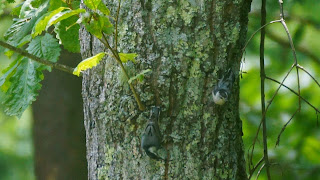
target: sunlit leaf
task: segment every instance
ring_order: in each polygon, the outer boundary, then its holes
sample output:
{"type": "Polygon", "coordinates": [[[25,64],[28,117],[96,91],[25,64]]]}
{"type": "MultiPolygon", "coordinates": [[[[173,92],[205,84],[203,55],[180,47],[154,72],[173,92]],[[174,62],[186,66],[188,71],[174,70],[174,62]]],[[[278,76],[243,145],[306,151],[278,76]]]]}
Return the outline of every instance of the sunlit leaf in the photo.
{"type": "Polygon", "coordinates": [[[120,58],[123,63],[127,63],[129,60],[135,63],[135,57],[139,56],[135,53],[119,53],[120,58]]]}
{"type": "Polygon", "coordinates": [[[101,2],[101,0],[85,0],[83,1],[86,6],[91,9],[94,10],[98,9],[98,7],[101,2]]]}
{"type": "Polygon", "coordinates": [[[57,14],[52,18],[51,19],[49,23],[49,27],[50,26],[57,23],[74,15],[75,15],[86,12],[86,10],[84,9],[78,9],[74,10],[70,10],[62,12],[61,12],[57,14]]]}
{"type": "Polygon", "coordinates": [[[41,20],[38,20],[35,26],[34,30],[32,34],[32,37],[34,37],[42,33],[42,31],[44,31],[47,27],[49,20],[54,16],[64,10],[68,9],[70,9],[65,7],[61,7],[53,11],[49,12],[44,15],[43,16],[41,20]]]}
{"type": "Polygon", "coordinates": [[[110,16],[110,11],[105,4],[101,1],[98,6],[98,10],[102,12],[104,14],[108,16],[109,14],[110,16]]]}
{"type": "Polygon", "coordinates": [[[82,70],[83,71],[88,69],[92,69],[91,68],[96,66],[105,55],[105,53],[103,52],[100,53],[92,57],[86,59],[80,62],[74,70],[73,74],[79,76],[82,70]]]}

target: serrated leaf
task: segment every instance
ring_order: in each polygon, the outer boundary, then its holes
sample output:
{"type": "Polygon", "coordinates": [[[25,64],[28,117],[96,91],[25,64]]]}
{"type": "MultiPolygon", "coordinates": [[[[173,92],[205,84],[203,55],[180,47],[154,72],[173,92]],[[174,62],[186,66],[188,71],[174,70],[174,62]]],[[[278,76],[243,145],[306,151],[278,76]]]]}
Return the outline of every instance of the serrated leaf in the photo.
{"type": "Polygon", "coordinates": [[[61,12],[57,14],[52,18],[51,19],[49,23],[49,26],[53,25],[57,23],[74,15],[75,15],[86,12],[86,10],[84,9],[78,9],[74,10],[70,10],[62,12],[61,12]]]}
{"type": "Polygon", "coordinates": [[[75,69],[74,68],[73,74],[79,76],[82,70],[83,71],[88,69],[92,69],[91,68],[96,66],[105,55],[105,54],[106,53],[102,52],[94,56],[86,59],[80,62],[75,69]]]}
{"type": "Polygon", "coordinates": [[[127,63],[129,60],[135,63],[135,57],[139,56],[135,53],[119,53],[119,56],[121,60],[123,63],[127,63]]]}
{"type": "MultiPolygon", "coordinates": [[[[42,58],[48,60],[52,62],[57,62],[58,59],[60,55],[60,50],[61,52],[60,46],[56,39],[51,35],[47,33],[43,36],[38,36],[32,40],[26,50],[30,53],[40,58],[42,58]]],[[[51,68],[47,66],[45,66],[50,72],[51,70],[51,68]]]]}
{"type": "Polygon", "coordinates": [[[44,78],[42,72],[37,69],[41,66],[39,64],[27,58],[23,58],[18,66],[14,75],[10,79],[11,84],[8,90],[5,95],[3,103],[5,107],[5,114],[12,116],[14,115],[20,117],[26,108],[35,100],[38,95],[38,91],[41,87],[40,81],[44,78]]]}
{"type": "Polygon", "coordinates": [[[61,7],[57,9],[56,9],[53,11],[49,12],[45,14],[40,18],[39,19],[36,24],[33,31],[32,36],[33,37],[34,37],[41,34],[47,27],[49,20],[54,16],[64,10],[68,9],[70,9],[65,7],[61,7]]]}
{"type": "Polygon", "coordinates": [[[60,40],[65,49],[71,52],[75,52],[76,53],[80,52],[80,51],[79,30],[80,26],[79,24],[74,24],[78,19],[78,18],[74,16],[75,17],[71,17],[62,21],[56,25],[55,31],[57,35],[56,37],[60,40]]]}
{"type": "Polygon", "coordinates": [[[84,4],[89,8],[93,10],[97,10],[99,5],[101,2],[101,0],[84,0],[84,4]]]}
{"type": "Polygon", "coordinates": [[[133,80],[139,79],[137,80],[140,82],[142,82],[144,78],[144,75],[149,72],[153,70],[150,69],[145,69],[147,70],[144,70],[140,73],[135,76],[130,78],[128,81],[129,84],[131,84],[133,80]]]}
{"type": "Polygon", "coordinates": [[[99,11],[100,11],[104,14],[108,16],[109,14],[110,16],[110,11],[105,4],[101,1],[98,6],[99,7],[97,7],[99,11]]]}

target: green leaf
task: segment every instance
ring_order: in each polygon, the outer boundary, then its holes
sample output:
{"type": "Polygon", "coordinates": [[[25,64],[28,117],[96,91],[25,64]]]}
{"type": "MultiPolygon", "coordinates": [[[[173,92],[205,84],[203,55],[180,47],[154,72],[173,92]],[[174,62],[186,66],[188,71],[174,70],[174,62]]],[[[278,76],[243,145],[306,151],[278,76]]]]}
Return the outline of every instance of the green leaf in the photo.
{"type": "Polygon", "coordinates": [[[99,9],[98,8],[98,7],[101,2],[101,0],[84,0],[84,4],[89,8],[93,10],[99,9]]]}
{"type": "Polygon", "coordinates": [[[103,14],[108,16],[109,14],[110,16],[110,11],[105,4],[101,1],[98,6],[98,10],[102,12],[103,14]]]}
{"type": "Polygon", "coordinates": [[[79,30],[80,26],[79,24],[75,24],[78,19],[76,16],[72,16],[74,17],[71,17],[62,21],[56,25],[55,31],[57,35],[56,36],[61,42],[65,49],[71,52],[77,53],[81,52],[80,51],[79,30]]]}
{"type": "Polygon", "coordinates": [[[11,14],[14,16],[19,16],[21,8],[23,4],[23,2],[19,4],[13,8],[11,14]]]}
{"type": "Polygon", "coordinates": [[[29,34],[33,28],[37,20],[38,19],[47,11],[47,7],[48,3],[46,3],[38,8],[37,9],[33,8],[30,4],[30,1],[25,1],[21,8],[20,17],[23,17],[20,19],[14,19],[14,22],[5,34],[5,38],[9,44],[14,45],[12,46],[17,46],[23,38],[29,34]],[[26,7],[28,4],[28,2],[31,7],[26,7]],[[22,16],[26,14],[26,17],[22,16]],[[28,10],[27,12],[25,11],[28,10]]]}
{"type": "Polygon", "coordinates": [[[104,16],[100,16],[99,19],[99,20],[103,22],[102,31],[108,35],[110,35],[114,32],[114,28],[108,17],[104,16]]]}
{"type": "Polygon", "coordinates": [[[70,9],[65,7],[61,7],[53,11],[47,13],[42,16],[37,22],[34,28],[32,35],[33,39],[36,36],[41,34],[47,27],[49,20],[54,16],[64,10],[68,9],[70,9]]]}
{"type": "MultiPolygon", "coordinates": [[[[60,46],[56,39],[51,35],[47,33],[43,36],[38,36],[32,40],[29,44],[28,48],[26,50],[30,53],[40,58],[42,58],[48,60],[52,62],[57,62],[58,59],[60,55],[60,50],[61,52],[60,46]]],[[[51,68],[47,66],[44,67],[50,71],[51,71],[51,68]]]]}
{"type": "Polygon", "coordinates": [[[12,75],[13,74],[14,74],[17,67],[19,63],[22,58],[20,55],[16,60],[11,63],[7,68],[2,71],[4,73],[0,78],[0,86],[3,92],[6,92],[9,86],[8,83],[9,83],[9,79],[12,75]]]}
{"type": "Polygon", "coordinates": [[[135,76],[130,78],[128,81],[129,84],[131,84],[133,80],[137,80],[136,79],[140,82],[142,82],[144,78],[144,75],[149,72],[153,70],[150,69],[145,69],[147,70],[144,70],[140,73],[135,76]]]}
{"type": "Polygon", "coordinates": [[[120,58],[123,63],[127,63],[129,60],[135,63],[135,57],[139,56],[135,53],[119,53],[120,58]]]}
{"type": "Polygon", "coordinates": [[[78,9],[74,10],[70,10],[62,12],[61,12],[57,14],[50,20],[49,25],[50,26],[57,23],[74,15],[75,15],[86,12],[86,10],[84,9],[78,9]]]}
{"type": "MultiPolygon", "coordinates": [[[[29,34],[27,35],[22,39],[20,41],[16,46],[19,48],[20,48],[31,41],[31,35],[29,34]]],[[[3,53],[9,58],[11,58],[14,53],[15,52],[11,50],[7,50],[3,53]]]]}
{"type": "Polygon", "coordinates": [[[10,86],[4,97],[2,102],[5,107],[5,114],[12,116],[14,115],[20,117],[26,108],[35,100],[38,95],[38,91],[41,87],[40,81],[43,80],[43,75],[40,69],[41,69],[39,64],[27,58],[23,58],[20,63],[16,69],[16,72],[12,76],[9,81],[11,82],[10,86]]]}
{"type": "Polygon", "coordinates": [[[73,74],[79,76],[82,70],[83,71],[88,69],[92,69],[91,68],[96,66],[105,55],[105,53],[103,52],[100,53],[92,57],[86,59],[80,62],[75,69],[74,68],[73,74]]]}
{"type": "Polygon", "coordinates": [[[32,38],[30,34],[27,35],[23,38],[21,39],[17,46],[19,48],[23,47],[24,45],[30,42],[32,38]]]}

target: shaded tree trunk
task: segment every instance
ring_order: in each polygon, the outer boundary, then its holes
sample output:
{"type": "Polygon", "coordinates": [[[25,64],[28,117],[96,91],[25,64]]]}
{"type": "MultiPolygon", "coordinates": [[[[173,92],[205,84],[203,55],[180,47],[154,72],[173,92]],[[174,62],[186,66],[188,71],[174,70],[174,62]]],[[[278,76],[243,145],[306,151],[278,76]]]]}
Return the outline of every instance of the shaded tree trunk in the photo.
{"type": "MultiPolygon", "coordinates": [[[[33,134],[35,154],[35,174],[38,180],[69,180],[73,179],[82,180],[87,179],[87,163],[85,157],[85,132],[83,122],[83,110],[81,95],[81,79],[71,75],[54,70],[51,73],[47,72],[43,83],[43,87],[36,102],[33,103],[33,111],[34,119],[33,134]]],[[[75,67],[77,63],[81,60],[81,56],[78,54],[73,54],[63,51],[61,55],[60,62],[75,67]]]]}
{"type": "MultiPolygon", "coordinates": [[[[225,105],[219,106],[213,103],[211,92],[219,77],[230,67],[236,75],[239,71],[241,52],[246,38],[248,17],[251,1],[244,0],[224,1],[170,1],[165,0],[151,1],[139,0],[141,1],[123,1],[120,12],[119,33],[119,52],[139,53],[137,64],[129,62],[125,66],[131,76],[136,74],[145,69],[153,69],[143,82],[135,84],[136,89],[147,108],[144,112],[139,111],[136,103],[128,86],[121,70],[115,60],[109,57],[98,66],[84,73],[83,82],[83,93],[87,147],[87,155],[89,179],[246,179],[245,163],[242,136],[242,123],[239,117],[239,80],[237,76],[230,100],[225,105]],[[150,109],[152,105],[161,106],[162,110],[159,123],[163,138],[163,145],[167,151],[172,161],[159,163],[149,158],[140,147],[141,135],[144,130],[150,113],[150,109]]],[[[81,45],[83,59],[105,50],[100,42],[82,29],[81,34],[81,45]]],[[[118,1],[108,0],[107,5],[115,15],[118,1]]]]}

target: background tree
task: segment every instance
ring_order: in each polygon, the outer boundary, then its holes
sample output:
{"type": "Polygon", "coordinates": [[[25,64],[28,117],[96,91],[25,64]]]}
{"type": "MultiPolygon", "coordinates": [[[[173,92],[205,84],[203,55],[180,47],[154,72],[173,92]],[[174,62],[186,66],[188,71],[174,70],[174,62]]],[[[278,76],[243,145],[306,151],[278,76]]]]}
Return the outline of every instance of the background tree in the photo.
{"type": "MultiPolygon", "coordinates": [[[[33,104],[33,114],[34,118],[33,129],[34,154],[35,170],[35,176],[39,179],[53,179],[66,180],[75,179],[79,180],[83,179],[87,179],[87,169],[85,141],[85,129],[84,131],[81,91],[81,79],[77,78],[74,76],[55,70],[50,73],[45,73],[45,78],[43,82],[43,87],[37,100],[33,104]]],[[[80,54],[70,53],[64,50],[60,57],[60,62],[72,66],[76,66],[76,64],[80,62],[81,58],[80,54]]]]}

